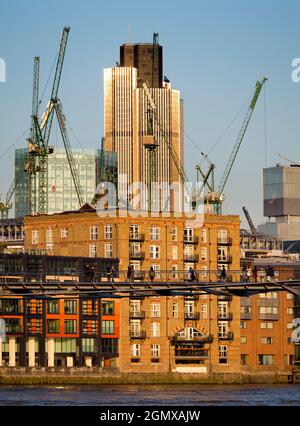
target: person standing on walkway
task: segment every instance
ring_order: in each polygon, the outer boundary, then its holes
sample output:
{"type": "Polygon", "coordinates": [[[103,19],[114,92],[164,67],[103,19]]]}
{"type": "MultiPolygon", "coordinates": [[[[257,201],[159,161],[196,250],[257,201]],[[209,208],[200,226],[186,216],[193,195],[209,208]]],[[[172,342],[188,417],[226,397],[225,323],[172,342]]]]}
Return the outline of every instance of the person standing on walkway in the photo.
{"type": "Polygon", "coordinates": [[[224,264],[221,271],[220,280],[224,282],[226,281],[227,274],[226,271],[224,264]]]}

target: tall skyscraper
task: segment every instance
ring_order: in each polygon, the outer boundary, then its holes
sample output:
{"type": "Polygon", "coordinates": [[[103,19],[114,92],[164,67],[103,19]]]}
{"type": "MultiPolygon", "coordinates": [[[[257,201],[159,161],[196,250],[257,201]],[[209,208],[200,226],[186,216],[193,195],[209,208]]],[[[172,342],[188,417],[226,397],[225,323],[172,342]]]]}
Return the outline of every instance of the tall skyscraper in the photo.
{"type": "MultiPolygon", "coordinates": [[[[130,185],[140,183],[148,189],[150,181],[168,185],[181,183],[179,174],[172,159],[168,143],[182,165],[184,159],[183,146],[183,103],[180,98],[180,91],[172,89],[171,84],[166,78],[163,82],[162,53],[162,47],[157,44],[126,44],[120,47],[121,56],[120,66],[104,69],[104,128],[105,150],[117,153],[118,173],[119,177],[118,188],[118,197],[121,203],[130,201],[130,195],[128,191],[130,185]],[[154,139],[157,146],[153,154],[145,145],[145,136],[149,135],[149,127],[151,123],[154,139]],[[156,106],[156,120],[151,109],[144,89],[142,85],[146,80],[148,85],[150,94],[156,106]],[[151,168],[155,163],[155,174],[151,173],[151,168]]],[[[152,210],[164,210],[160,191],[152,193],[152,210]]],[[[140,208],[146,210],[149,206],[149,197],[141,196],[140,208]]],[[[177,207],[171,206],[171,210],[177,207]]]]}
{"type": "MultiPolygon", "coordinates": [[[[53,154],[48,156],[48,214],[58,213],[64,211],[76,210],[80,207],[72,178],[66,153],[64,149],[56,149],[53,154]]],[[[73,153],[83,193],[83,196],[86,201],[91,202],[95,193],[99,173],[98,169],[101,155],[101,151],[90,150],[74,149],[73,153]]],[[[29,203],[29,184],[28,173],[24,172],[22,180],[18,182],[15,192],[15,217],[21,217],[30,214],[29,203]]],[[[15,173],[16,177],[21,167],[24,169],[24,164],[26,164],[28,156],[28,149],[15,149],[15,173]]]]}

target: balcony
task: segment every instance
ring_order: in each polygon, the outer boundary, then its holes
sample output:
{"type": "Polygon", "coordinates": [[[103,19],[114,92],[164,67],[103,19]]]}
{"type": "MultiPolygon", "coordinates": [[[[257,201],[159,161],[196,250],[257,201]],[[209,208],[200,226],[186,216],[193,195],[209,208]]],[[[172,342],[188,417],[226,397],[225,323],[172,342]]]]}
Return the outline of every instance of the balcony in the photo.
{"type": "Polygon", "coordinates": [[[227,340],[232,341],[234,339],[234,335],[233,332],[227,332],[225,333],[219,333],[218,338],[220,340],[227,340]]]}
{"type": "Polygon", "coordinates": [[[172,337],[171,338],[172,343],[192,342],[207,343],[212,343],[213,339],[213,336],[211,335],[202,336],[198,335],[190,336],[184,336],[176,335],[172,337]]]}
{"type": "Polygon", "coordinates": [[[244,313],[240,313],[240,319],[243,320],[251,320],[252,318],[252,313],[250,312],[242,312],[244,313]]]}
{"type": "Polygon", "coordinates": [[[144,319],[145,317],[145,311],[130,311],[129,315],[130,319],[144,319]]]}
{"type": "Polygon", "coordinates": [[[198,301],[199,299],[199,294],[188,294],[190,295],[185,295],[184,298],[186,300],[191,300],[198,301]]]}
{"type": "Polygon", "coordinates": [[[232,262],[232,256],[230,255],[226,255],[228,256],[218,256],[218,263],[223,264],[231,264],[232,262]]]}
{"type": "Polygon", "coordinates": [[[206,350],[202,350],[198,348],[194,348],[190,347],[192,348],[175,348],[175,360],[178,361],[182,360],[183,361],[188,360],[193,361],[191,360],[195,360],[195,361],[208,359],[209,355],[208,351],[206,350]]]}
{"type": "Polygon", "coordinates": [[[233,317],[233,316],[232,312],[228,312],[224,313],[225,312],[219,312],[218,315],[218,320],[232,321],[233,317]]]}
{"type": "Polygon", "coordinates": [[[184,244],[198,244],[199,240],[199,237],[197,236],[184,236],[184,244]]]}
{"type": "Polygon", "coordinates": [[[230,237],[218,237],[217,242],[218,245],[225,245],[227,246],[232,245],[232,238],[230,237]]]}
{"type": "Polygon", "coordinates": [[[133,252],[131,251],[129,255],[130,259],[133,260],[144,260],[145,258],[145,252],[133,252]]]}
{"type": "Polygon", "coordinates": [[[145,239],[145,235],[144,233],[140,233],[130,232],[129,239],[130,241],[137,242],[143,242],[145,239]]]}
{"type": "Polygon", "coordinates": [[[200,318],[200,313],[198,312],[185,312],[185,320],[199,320],[200,318]]]}
{"type": "Polygon", "coordinates": [[[218,301],[232,301],[232,295],[219,295],[218,297],[218,301]]]}
{"type": "Polygon", "coordinates": [[[146,331],[142,330],[138,331],[130,331],[129,335],[130,339],[135,340],[133,339],[140,340],[144,340],[146,337],[146,331]]]}
{"type": "Polygon", "coordinates": [[[184,262],[193,262],[197,263],[199,260],[199,255],[197,254],[184,254],[184,262]]]}
{"type": "Polygon", "coordinates": [[[279,320],[279,314],[269,313],[263,313],[265,314],[260,313],[259,315],[259,319],[262,320],[269,320],[274,321],[279,320]]]}

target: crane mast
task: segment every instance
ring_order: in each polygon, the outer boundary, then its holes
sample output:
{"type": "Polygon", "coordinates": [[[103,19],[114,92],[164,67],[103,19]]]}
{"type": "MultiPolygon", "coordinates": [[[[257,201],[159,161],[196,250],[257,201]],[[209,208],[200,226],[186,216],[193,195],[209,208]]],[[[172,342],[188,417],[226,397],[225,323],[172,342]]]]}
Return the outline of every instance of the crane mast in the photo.
{"type": "Polygon", "coordinates": [[[268,79],[264,77],[261,81],[257,81],[254,94],[251,101],[238,136],[235,144],[231,153],[223,174],[220,183],[218,187],[218,198],[219,202],[216,205],[216,212],[221,214],[222,208],[222,201],[224,190],[226,184],[233,166],[235,160],[244,137],[247,129],[254,110],[259,96],[261,91],[264,84],[268,79]]]}
{"type": "Polygon", "coordinates": [[[62,107],[61,101],[58,98],[54,106],[58,121],[66,153],[72,177],[80,207],[84,204],[84,199],[81,186],[79,177],[70,143],[65,123],[66,122],[62,107]]]}
{"type": "Polygon", "coordinates": [[[244,213],[250,228],[253,233],[257,232],[256,231],[256,229],[249,213],[246,207],[242,207],[244,213]]]}
{"type": "Polygon", "coordinates": [[[36,137],[34,139],[34,146],[29,142],[29,156],[37,157],[33,160],[29,161],[29,168],[28,168],[30,184],[30,198],[31,214],[41,213],[45,215],[48,211],[48,155],[53,153],[54,149],[49,145],[49,141],[54,112],[54,105],[56,104],[58,92],[64,60],[66,48],[70,27],[65,26],[63,30],[60,45],[51,95],[46,112],[43,117],[41,125],[39,123],[37,115],[34,120],[36,137]],[[37,178],[37,185],[33,184],[37,178]],[[34,175],[38,172],[38,178],[34,175]],[[34,167],[30,166],[34,163],[34,167]]]}

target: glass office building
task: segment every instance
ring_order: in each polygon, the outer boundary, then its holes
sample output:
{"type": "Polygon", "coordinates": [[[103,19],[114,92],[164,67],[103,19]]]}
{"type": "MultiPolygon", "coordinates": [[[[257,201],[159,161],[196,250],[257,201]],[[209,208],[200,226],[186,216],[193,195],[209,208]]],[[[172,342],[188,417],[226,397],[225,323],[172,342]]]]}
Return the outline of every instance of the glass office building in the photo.
{"type": "MultiPolygon", "coordinates": [[[[57,212],[77,210],[80,207],[69,166],[66,153],[64,149],[56,149],[53,154],[48,156],[48,214],[59,213],[57,212]]],[[[90,203],[93,199],[100,174],[99,171],[100,164],[101,150],[90,150],[74,149],[73,153],[83,193],[83,197],[85,201],[90,203]]],[[[17,218],[29,214],[29,183],[28,174],[24,172],[21,179],[19,178],[16,186],[15,195],[15,214],[17,218]]],[[[20,169],[23,169],[27,162],[28,150],[25,148],[15,150],[15,176],[18,176],[20,169]]],[[[109,162],[110,173],[114,174],[113,169],[113,158],[109,162]]],[[[117,171],[116,165],[115,170],[117,171]]]]}

